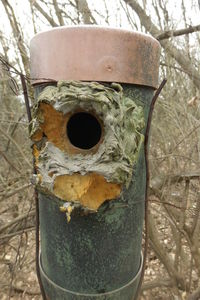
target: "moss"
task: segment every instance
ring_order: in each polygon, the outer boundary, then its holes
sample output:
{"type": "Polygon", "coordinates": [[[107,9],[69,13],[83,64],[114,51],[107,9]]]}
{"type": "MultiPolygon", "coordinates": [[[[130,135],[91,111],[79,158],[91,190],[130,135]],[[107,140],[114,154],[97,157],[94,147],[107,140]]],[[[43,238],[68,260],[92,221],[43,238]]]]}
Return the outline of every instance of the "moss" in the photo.
{"type": "Polygon", "coordinates": [[[33,141],[36,145],[42,144],[37,160],[37,169],[42,177],[41,187],[47,189],[54,194],[54,184],[59,176],[77,174],[84,176],[91,173],[103,176],[108,183],[114,183],[128,188],[132,177],[133,167],[136,162],[140,148],[144,140],[143,131],[145,123],[142,107],[138,105],[131,99],[125,96],[121,85],[114,83],[109,86],[93,82],[88,83],[75,81],[61,81],[55,86],[47,86],[39,95],[37,104],[34,111],[30,134],[33,141]],[[91,151],[84,153],[72,152],[66,136],[66,125],[70,114],[80,109],[86,111],[93,112],[102,120],[104,136],[102,141],[99,145],[95,152],[91,151]],[[44,144],[40,142],[47,137],[44,144]]]}

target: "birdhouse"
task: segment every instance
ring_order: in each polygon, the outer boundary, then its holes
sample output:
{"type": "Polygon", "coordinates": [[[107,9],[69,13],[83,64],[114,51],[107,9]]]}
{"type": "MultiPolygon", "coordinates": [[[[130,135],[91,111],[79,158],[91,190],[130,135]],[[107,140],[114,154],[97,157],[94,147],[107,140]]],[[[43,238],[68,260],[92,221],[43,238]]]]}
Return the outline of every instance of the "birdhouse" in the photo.
{"type": "Polygon", "coordinates": [[[90,300],[98,299],[129,300],[133,299],[139,282],[142,264],[141,246],[144,214],[146,183],[146,169],[144,151],[144,140],[149,110],[154,92],[157,87],[160,49],[159,43],[148,35],[126,30],[93,26],[76,26],[74,27],[61,27],[37,34],[31,41],[31,75],[35,93],[35,102],[32,121],[30,125],[30,134],[33,144],[33,152],[35,167],[37,171],[36,186],[39,196],[40,231],[41,241],[40,272],[45,292],[49,299],[73,300],[77,299],[90,300]]]}

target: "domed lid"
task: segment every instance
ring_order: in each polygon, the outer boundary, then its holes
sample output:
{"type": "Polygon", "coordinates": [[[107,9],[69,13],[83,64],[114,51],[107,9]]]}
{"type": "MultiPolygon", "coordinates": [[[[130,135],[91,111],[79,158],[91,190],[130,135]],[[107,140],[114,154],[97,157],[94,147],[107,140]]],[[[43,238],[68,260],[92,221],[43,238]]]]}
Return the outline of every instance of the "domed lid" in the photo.
{"type": "Polygon", "coordinates": [[[76,80],[89,81],[112,82],[126,83],[150,86],[156,89],[158,82],[158,75],[160,51],[160,46],[157,40],[148,35],[132,31],[115,28],[85,25],[84,26],[62,27],[58,27],[48,31],[37,34],[31,41],[30,49],[31,55],[31,76],[33,84],[62,80],[76,80]]]}

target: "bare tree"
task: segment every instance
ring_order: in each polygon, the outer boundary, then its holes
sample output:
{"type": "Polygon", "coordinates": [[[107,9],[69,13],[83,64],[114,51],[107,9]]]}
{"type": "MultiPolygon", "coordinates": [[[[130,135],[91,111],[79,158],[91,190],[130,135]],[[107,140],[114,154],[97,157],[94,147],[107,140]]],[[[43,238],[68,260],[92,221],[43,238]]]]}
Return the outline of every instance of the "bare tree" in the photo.
{"type": "MultiPolygon", "coordinates": [[[[200,56],[198,51],[200,43],[199,33],[200,25],[193,24],[189,17],[187,8],[189,4],[186,0],[181,0],[179,8],[183,22],[179,28],[174,21],[169,10],[169,2],[173,5],[175,1],[157,0],[148,1],[124,0],[115,0],[111,9],[109,1],[100,1],[86,0],[70,0],[66,1],[50,0],[26,0],[29,4],[31,25],[34,33],[43,30],[43,26],[51,28],[65,25],[88,24],[115,25],[112,16],[116,16],[115,21],[135,30],[140,30],[150,34],[160,41],[162,48],[160,70],[160,77],[167,77],[168,82],[160,97],[155,109],[152,127],[151,141],[149,158],[151,169],[151,179],[149,193],[150,210],[148,224],[150,237],[145,278],[142,288],[141,299],[170,299],[175,298],[192,300],[199,299],[200,269],[200,193],[199,189],[200,175],[199,169],[200,149],[200,56]]],[[[1,138],[0,155],[1,164],[0,171],[0,200],[1,206],[0,229],[1,265],[2,281],[0,298],[8,294],[18,299],[19,294],[25,293],[29,298],[41,299],[39,288],[27,288],[30,282],[32,287],[37,281],[35,274],[32,270],[34,263],[34,255],[32,249],[35,242],[33,233],[35,217],[33,199],[33,191],[30,184],[29,178],[32,173],[32,168],[30,144],[27,135],[28,125],[19,77],[10,66],[14,66],[30,80],[28,48],[25,41],[23,26],[23,15],[18,14],[15,4],[21,1],[0,0],[0,3],[9,22],[11,35],[0,32],[1,59],[9,62],[9,66],[1,63],[0,74],[0,101],[1,105],[0,122],[0,134],[1,138]],[[13,57],[9,50],[11,47],[17,55],[13,57]],[[14,45],[9,42],[14,40],[14,45]]],[[[191,1],[191,7],[199,11],[198,3],[191,1]]],[[[28,81],[29,94],[33,93],[28,81]]]]}

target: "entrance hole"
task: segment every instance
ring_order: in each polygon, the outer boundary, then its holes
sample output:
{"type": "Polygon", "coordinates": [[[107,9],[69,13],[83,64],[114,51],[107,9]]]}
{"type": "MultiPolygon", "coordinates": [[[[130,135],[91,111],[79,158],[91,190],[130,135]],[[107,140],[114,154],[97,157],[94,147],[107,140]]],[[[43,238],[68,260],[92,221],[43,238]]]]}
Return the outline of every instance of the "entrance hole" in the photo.
{"type": "Polygon", "coordinates": [[[102,128],[100,123],[96,117],[92,114],[87,112],[77,112],[71,116],[67,124],[67,135],[72,145],[78,148],[83,149],[90,149],[97,145],[101,138],[102,132],[102,128]]]}

